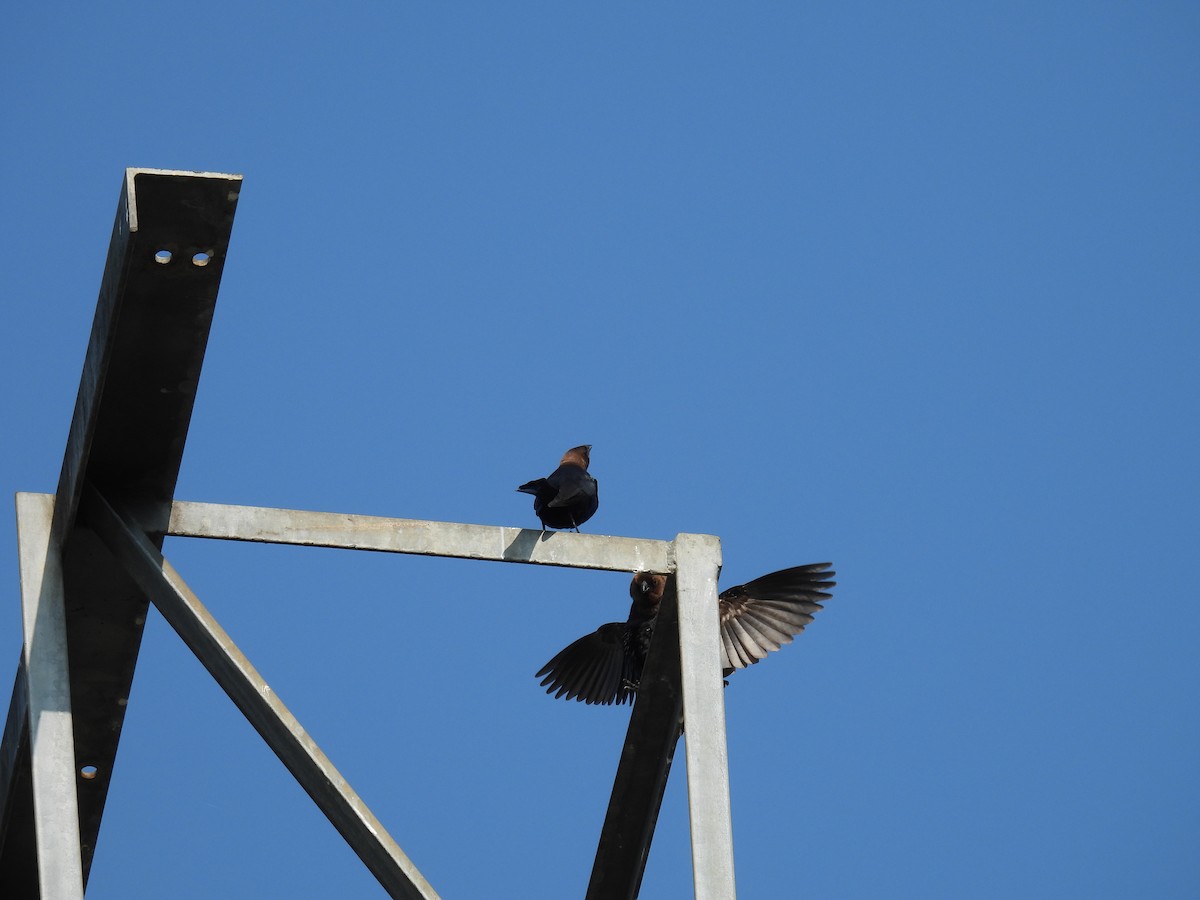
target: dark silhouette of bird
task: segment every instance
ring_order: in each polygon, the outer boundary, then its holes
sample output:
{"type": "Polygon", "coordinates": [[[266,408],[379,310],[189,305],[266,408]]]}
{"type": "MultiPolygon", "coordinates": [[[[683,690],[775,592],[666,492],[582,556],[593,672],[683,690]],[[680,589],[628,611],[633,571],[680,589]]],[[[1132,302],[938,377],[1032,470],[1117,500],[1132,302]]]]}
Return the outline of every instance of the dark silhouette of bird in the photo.
{"type": "MultiPolygon", "coordinates": [[[[630,701],[639,684],[666,582],[666,576],[636,572],[629,589],[633,601],[626,622],[609,623],[568,645],[535,674],[555,698],[573,699],[590,704],[617,705],[630,701]]],[[[828,590],[835,586],[830,563],[817,563],[778,571],[723,591],[718,597],[721,641],[720,660],[724,676],[755,663],[799,634],[831,595],[828,590]]]]}
{"type": "Polygon", "coordinates": [[[517,491],[534,495],[534,511],[541,521],[543,534],[547,528],[579,530],[579,526],[587,521],[598,510],[598,484],[596,479],[588,473],[591,445],[581,445],[566,451],[557,469],[550,476],[525,483],[518,487],[517,491]]]}

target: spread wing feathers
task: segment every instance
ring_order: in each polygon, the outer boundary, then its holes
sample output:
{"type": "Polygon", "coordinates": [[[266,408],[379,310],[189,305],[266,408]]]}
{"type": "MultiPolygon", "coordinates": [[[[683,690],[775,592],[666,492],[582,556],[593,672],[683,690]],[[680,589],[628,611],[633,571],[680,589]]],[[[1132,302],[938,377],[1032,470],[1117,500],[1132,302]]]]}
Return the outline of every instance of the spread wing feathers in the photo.
{"type": "Polygon", "coordinates": [[[814,615],[831,596],[828,590],[835,585],[830,563],[817,563],[770,573],[745,584],[732,587],[719,595],[722,668],[727,671],[752,665],[793,639],[812,620],[814,615]]]}
{"type": "Polygon", "coordinates": [[[568,645],[536,673],[535,677],[544,677],[540,684],[557,698],[573,699],[590,704],[622,704],[630,697],[624,686],[630,675],[624,644],[624,623],[609,623],[568,645]]]}

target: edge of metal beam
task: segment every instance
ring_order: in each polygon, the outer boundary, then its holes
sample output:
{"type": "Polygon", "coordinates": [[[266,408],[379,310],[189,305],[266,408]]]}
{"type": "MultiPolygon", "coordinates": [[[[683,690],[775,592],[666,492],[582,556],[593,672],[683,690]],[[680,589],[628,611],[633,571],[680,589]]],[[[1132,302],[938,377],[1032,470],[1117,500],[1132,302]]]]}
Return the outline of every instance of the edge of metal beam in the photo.
{"type": "Polygon", "coordinates": [[[178,170],[147,167],[126,167],[125,172],[125,202],[129,212],[128,221],[130,231],[137,231],[139,227],[136,197],[136,179],[138,175],[144,175],[186,178],[191,179],[224,180],[230,182],[231,189],[238,190],[243,177],[239,174],[223,173],[211,171],[178,170]]]}
{"type": "Polygon", "coordinates": [[[735,886],[724,701],[719,650],[720,639],[717,582],[721,561],[720,542],[713,536],[680,533],[676,540],[680,659],[685,728],[685,747],[694,881],[697,900],[728,900],[736,895],[735,886]]]}
{"type": "Polygon", "coordinates": [[[0,840],[4,837],[15,796],[13,784],[22,766],[21,756],[28,753],[27,740],[28,703],[27,680],[24,662],[24,651],[22,647],[14,680],[14,686],[0,747],[0,840]]]}
{"type": "Polygon", "coordinates": [[[246,506],[174,501],[168,528],[169,535],[465,558],[629,572],[639,571],[668,574],[674,570],[674,542],[567,532],[546,532],[530,529],[246,506]]]}
{"type": "Polygon", "coordinates": [[[24,641],[24,665],[28,695],[29,747],[40,892],[55,900],[83,899],[83,884],[76,765],[61,554],[50,535],[55,499],[44,495],[20,494],[16,496],[24,641]]]}

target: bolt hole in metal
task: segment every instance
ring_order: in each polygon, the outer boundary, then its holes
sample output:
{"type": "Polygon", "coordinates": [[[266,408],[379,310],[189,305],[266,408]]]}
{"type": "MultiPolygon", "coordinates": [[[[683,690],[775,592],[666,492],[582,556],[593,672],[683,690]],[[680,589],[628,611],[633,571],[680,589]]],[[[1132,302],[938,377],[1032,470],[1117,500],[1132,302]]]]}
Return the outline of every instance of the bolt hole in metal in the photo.
{"type": "Polygon", "coordinates": [[[193,265],[200,267],[207,266],[212,258],[211,252],[201,251],[193,255],[192,260],[193,265]]]}
{"type": "Polygon", "coordinates": [[[93,765],[85,765],[80,768],[80,777],[86,780],[92,780],[96,778],[98,773],[97,767],[93,765]]]}
{"type": "Polygon", "coordinates": [[[154,255],[155,262],[164,265],[170,263],[173,254],[168,250],[164,249],[159,249],[154,255]]]}

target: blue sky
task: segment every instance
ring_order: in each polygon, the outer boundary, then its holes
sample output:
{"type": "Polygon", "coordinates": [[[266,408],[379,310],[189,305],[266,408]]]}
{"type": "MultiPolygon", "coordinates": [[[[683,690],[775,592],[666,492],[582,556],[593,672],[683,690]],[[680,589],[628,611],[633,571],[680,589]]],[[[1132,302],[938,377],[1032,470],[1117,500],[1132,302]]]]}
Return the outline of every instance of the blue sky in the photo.
{"type": "MultiPolygon", "coordinates": [[[[549,472],[565,448],[588,441],[603,503],[586,531],[667,539],[689,530],[723,538],[724,587],[785,566],[832,559],[840,576],[834,599],[796,643],[732,681],[726,693],[738,890],[748,897],[1192,897],[1200,890],[1200,742],[1196,528],[1200,13],[1189,3],[341,4],[337,11],[217,2],[173,10],[156,4],[22,5],[0,35],[9,184],[0,245],[4,279],[0,489],[54,490],[124,167],[234,171],[246,176],[177,494],[186,499],[532,527],[536,520],[516,484],[549,472]]],[[[628,579],[618,574],[172,539],[165,553],[444,897],[581,897],[629,715],[545,698],[531,674],[570,639],[626,614],[628,579]]],[[[90,898],[379,897],[375,881],[158,616],[148,623],[90,886],[90,898]]],[[[686,793],[680,752],[644,881],[643,897],[690,896],[686,793]]],[[[21,642],[13,516],[0,520],[0,648],[14,666],[21,642]]]]}

